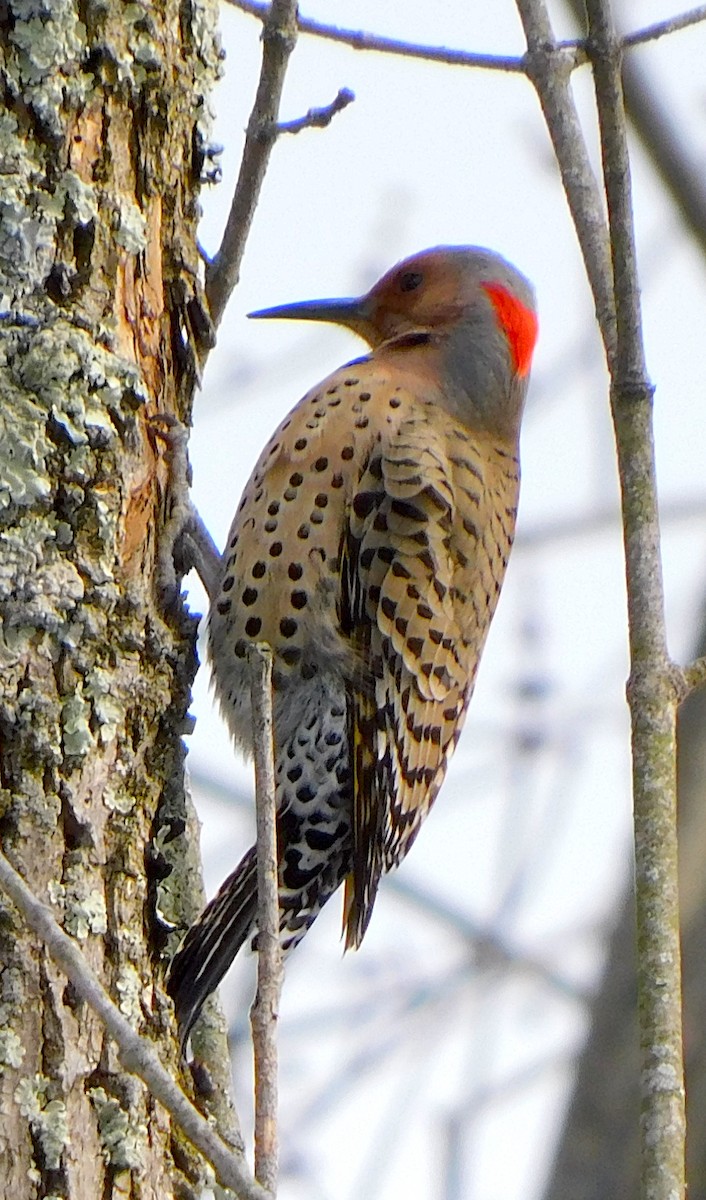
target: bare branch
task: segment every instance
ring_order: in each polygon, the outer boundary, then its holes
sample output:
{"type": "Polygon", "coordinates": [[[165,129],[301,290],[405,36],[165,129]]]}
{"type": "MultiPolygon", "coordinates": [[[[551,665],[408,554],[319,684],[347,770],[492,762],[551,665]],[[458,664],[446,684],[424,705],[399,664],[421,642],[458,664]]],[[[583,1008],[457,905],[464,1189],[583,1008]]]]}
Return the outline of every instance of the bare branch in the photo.
{"type": "Polygon", "coordinates": [[[706,20],[706,5],[702,5],[685,13],[671,17],[628,35],[623,36],[621,43],[623,47],[627,48],[660,38],[706,20]]]}
{"type": "Polygon", "coordinates": [[[642,335],[626,125],[621,78],[621,45],[613,24],[610,0],[586,0],[609,220],[616,312],[616,344],[608,357],[611,374],[611,405],[616,437],[623,513],[631,662],[628,696],[631,711],[640,1034],[642,1062],[641,1089],[642,1196],[647,1200],[675,1200],[685,1194],[685,1109],[681,1014],[681,968],[679,930],[676,810],[676,724],[677,692],[666,644],[652,421],[652,388],[646,369],[642,335]]]}
{"type": "Polygon", "coordinates": [[[341,88],[334,100],[328,106],[309,109],[305,116],[288,122],[280,122],[277,126],[277,134],[295,134],[307,128],[323,128],[328,126],[335,115],[355,100],[355,94],[348,88],[341,88]]]}
{"type": "MultiPolygon", "coordinates": [[[[521,74],[525,72],[524,59],[513,56],[501,56],[468,52],[444,47],[437,47],[402,41],[367,32],[341,28],[300,16],[298,20],[299,32],[347,45],[353,49],[384,53],[397,56],[420,59],[445,64],[521,74]]],[[[266,23],[270,10],[269,4],[254,0],[227,0],[232,6],[266,23]]],[[[582,54],[579,60],[586,61],[582,54]]]]}
{"type": "Polygon", "coordinates": [[[609,0],[587,0],[591,37],[590,41],[600,129],[603,172],[607,202],[616,312],[616,343],[614,353],[608,355],[609,366],[621,389],[634,388],[652,395],[652,387],[647,379],[641,324],[641,314],[632,211],[631,183],[621,76],[620,42],[614,31],[609,0]]]}
{"type": "Polygon", "coordinates": [[[219,324],[230,296],[238,281],[243,254],[272,150],[277,134],[277,120],[286,70],[297,36],[297,0],[274,0],[267,10],[262,36],[263,50],[261,71],[254,105],[250,116],[239,174],[221,246],[206,271],[206,291],[211,317],[215,327],[219,324]]]}
{"type": "Polygon", "coordinates": [[[82,1000],[96,1013],[117,1045],[121,1063],[127,1071],[139,1077],[214,1169],[222,1185],[233,1190],[243,1200],[271,1200],[270,1194],[253,1179],[242,1155],[236,1150],[227,1146],[191,1103],[168,1073],[147,1041],[139,1036],[109,997],[76,944],[58,925],[50,908],[36,898],[4,855],[0,851],[0,884],[16,906],[29,926],[42,941],[51,957],[65,974],[82,1000]]]}
{"type": "Polygon", "coordinates": [[[277,1023],[282,982],[282,958],[279,933],[279,903],[272,703],[272,652],[268,645],[261,643],[250,646],[250,660],[256,794],[258,912],[257,926],[258,973],[256,993],[251,1012],[255,1069],[255,1173],[258,1180],[274,1194],[276,1190],[278,1169],[277,1109],[278,1097],[277,1023]]]}
{"type": "MultiPolygon", "coordinates": [[[[527,73],[526,57],[501,56],[471,52],[449,47],[433,46],[390,38],[367,31],[349,29],[317,21],[300,15],[297,21],[298,32],[346,45],[356,50],[376,52],[451,65],[513,73],[527,73]]],[[[629,48],[660,38],[706,20],[706,4],[626,35],[622,40],[622,46],[629,48]]],[[[557,47],[564,53],[572,70],[588,61],[584,39],[573,39],[557,43],[557,47]]],[[[263,0],[227,0],[231,6],[266,23],[271,6],[263,0]]]]}
{"type": "Polygon", "coordinates": [[[570,88],[570,62],[554,38],[545,0],[516,0],[528,45],[527,66],[529,76],[536,89],[556,156],[572,218],[575,226],[585,267],[594,298],[597,319],[607,353],[612,349],[615,337],[611,263],[603,205],[599,189],[591,167],[583,135],[570,88]]]}

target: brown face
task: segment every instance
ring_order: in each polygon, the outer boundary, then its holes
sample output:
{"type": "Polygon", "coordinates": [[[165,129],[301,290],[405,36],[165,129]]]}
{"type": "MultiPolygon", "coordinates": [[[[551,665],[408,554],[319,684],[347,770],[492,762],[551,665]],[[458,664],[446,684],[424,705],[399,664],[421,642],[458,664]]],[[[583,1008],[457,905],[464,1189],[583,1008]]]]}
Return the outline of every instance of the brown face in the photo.
{"type": "Polygon", "coordinates": [[[441,248],[424,252],[399,264],[378,282],[360,305],[366,327],[363,334],[374,347],[387,339],[417,330],[429,331],[450,330],[464,319],[494,321],[505,335],[515,372],[522,378],[528,373],[537,334],[537,321],[531,289],[519,273],[496,254],[473,248],[441,248]]]}
{"type": "MultiPolygon", "coordinates": [[[[368,320],[377,336],[375,344],[412,330],[429,330],[451,324],[458,320],[471,299],[468,284],[457,256],[444,251],[429,251],[411,258],[392,269],[372,288],[368,298],[370,305],[368,320]]],[[[477,294],[477,284],[472,290],[477,294]]]]}

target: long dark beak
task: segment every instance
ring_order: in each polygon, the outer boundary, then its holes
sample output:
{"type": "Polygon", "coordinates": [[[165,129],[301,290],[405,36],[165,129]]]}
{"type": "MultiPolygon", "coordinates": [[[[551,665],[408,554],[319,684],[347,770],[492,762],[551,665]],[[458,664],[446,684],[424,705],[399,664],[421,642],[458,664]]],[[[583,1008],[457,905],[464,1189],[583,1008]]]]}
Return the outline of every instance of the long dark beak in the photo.
{"type": "Polygon", "coordinates": [[[370,328],[371,304],[368,296],[352,298],[315,300],[291,303],[249,313],[249,317],[255,319],[289,319],[335,323],[351,329],[368,340],[368,332],[370,328]]]}

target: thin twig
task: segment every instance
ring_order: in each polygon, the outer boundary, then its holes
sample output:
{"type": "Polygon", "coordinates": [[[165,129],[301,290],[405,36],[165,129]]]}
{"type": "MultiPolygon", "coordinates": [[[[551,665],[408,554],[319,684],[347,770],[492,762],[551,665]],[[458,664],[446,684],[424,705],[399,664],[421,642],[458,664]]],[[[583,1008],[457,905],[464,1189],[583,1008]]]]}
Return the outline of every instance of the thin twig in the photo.
{"type": "Polygon", "coordinates": [[[206,271],[206,292],[211,318],[215,326],[220,323],[229,298],[238,281],[243,254],[272,150],[277,134],[277,119],[287,66],[297,38],[297,0],[273,0],[264,22],[262,64],[255,101],[248,124],[239,174],[221,246],[206,271]]]}
{"type": "Polygon", "coordinates": [[[256,794],[258,910],[257,927],[258,970],[256,995],[251,1011],[255,1073],[255,1174],[260,1183],[275,1195],[278,1170],[277,1110],[278,1098],[277,1023],[282,982],[282,959],[279,932],[279,910],[272,702],[272,652],[266,644],[255,644],[250,647],[250,660],[256,794]]]}
{"type": "Polygon", "coordinates": [[[616,311],[616,340],[614,349],[607,354],[608,365],[623,390],[634,388],[639,393],[647,392],[650,399],[653,390],[647,378],[642,333],[642,322],[635,248],[630,171],[621,76],[621,55],[619,41],[613,29],[610,0],[586,0],[591,38],[592,60],[601,139],[602,165],[608,212],[614,299],[616,311]]]}
{"type": "Polygon", "coordinates": [[[348,88],[341,88],[332,102],[327,106],[309,109],[303,117],[286,122],[280,122],[277,126],[277,134],[295,134],[307,128],[323,128],[328,126],[335,115],[355,100],[355,94],[348,88]]]}
{"type": "Polygon", "coordinates": [[[628,48],[654,40],[681,30],[706,20],[706,4],[664,20],[622,37],[621,44],[623,48],[628,48]]]}
{"type": "Polygon", "coordinates": [[[59,927],[50,908],[35,897],[4,855],[0,851],[0,885],[10,897],[29,926],[42,941],[51,957],[69,979],[76,992],[99,1018],[117,1045],[121,1063],[127,1071],[139,1077],[193,1144],[213,1167],[221,1184],[231,1189],[243,1200],[271,1200],[270,1194],[253,1179],[242,1155],[225,1144],[215,1131],[190,1102],[168,1073],[147,1041],[139,1036],[109,997],[74,941],[59,927]]]}
{"type": "Polygon", "coordinates": [[[614,27],[610,0],[586,0],[610,232],[616,311],[616,346],[608,357],[611,376],[611,405],[616,437],[623,513],[631,663],[628,697],[631,711],[638,963],[638,987],[641,1054],[641,1194],[644,1200],[678,1200],[685,1192],[685,1103],[683,1073],[676,808],[676,714],[678,697],[672,666],[667,655],[652,419],[652,387],[647,374],[643,345],[626,126],[621,77],[621,44],[614,27]]]}
{"type": "MultiPolygon", "coordinates": [[[[299,32],[343,44],[355,49],[429,61],[443,64],[523,74],[525,70],[524,59],[513,56],[501,56],[468,52],[446,47],[437,47],[397,40],[365,31],[359,31],[333,26],[300,16],[298,20],[299,32]]],[[[271,5],[254,0],[227,0],[231,5],[263,22],[267,20],[271,5]]]]}
{"type": "MultiPolygon", "coordinates": [[[[525,57],[503,56],[466,51],[455,48],[414,43],[387,37],[368,31],[347,29],[299,15],[297,24],[300,33],[343,44],[355,49],[417,59],[449,65],[513,73],[526,73],[525,57]]],[[[706,4],[626,35],[622,40],[623,47],[630,48],[665,36],[706,20],[706,4]]],[[[570,39],[557,43],[557,48],[563,52],[572,70],[588,61],[585,39],[570,39]]],[[[263,0],[227,0],[232,6],[264,23],[270,13],[270,5],[263,0]]]]}

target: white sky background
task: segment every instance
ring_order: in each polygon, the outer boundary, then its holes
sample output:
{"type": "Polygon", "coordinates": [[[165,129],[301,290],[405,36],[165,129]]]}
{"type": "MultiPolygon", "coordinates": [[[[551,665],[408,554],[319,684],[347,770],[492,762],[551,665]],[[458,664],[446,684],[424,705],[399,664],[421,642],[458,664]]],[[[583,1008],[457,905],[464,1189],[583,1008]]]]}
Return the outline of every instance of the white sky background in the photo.
{"type": "MultiPolygon", "coordinates": [[[[629,862],[630,817],[624,585],[619,525],[524,550],[521,540],[558,519],[583,519],[619,502],[605,380],[589,292],[538,103],[524,78],[395,59],[301,37],[289,69],[281,119],[295,118],[349,86],[358,98],[327,128],[282,138],[275,148],[241,273],[197,402],[191,444],[195,502],[220,546],[258,452],[284,414],[310,386],[362,349],[354,337],[334,328],[245,321],[246,311],[287,301],[359,293],[402,256],[439,243],[478,243],[501,251],[534,281],[539,299],[540,335],[522,440],[523,485],[516,547],[463,736],[440,799],[399,875],[560,977],[574,997],[532,972],[472,959],[466,939],[383,886],[362,951],[340,958],[340,903],[334,898],[288,966],[282,1009],[282,1200],[530,1200],[540,1194],[584,1026],[580,996],[596,979],[601,939],[629,862]]],[[[637,145],[632,163],[649,369],[656,386],[656,437],[662,502],[691,497],[703,504],[701,518],[665,524],[664,560],[671,650],[678,659],[690,654],[706,577],[704,366],[706,283],[702,260],[674,214],[637,145]]],[[[503,54],[523,52],[522,32],[512,2],[308,0],[305,15],[411,40],[503,54]]],[[[223,6],[226,77],[218,89],[215,140],[224,144],[222,185],[204,193],[203,245],[214,253],[225,221],[260,65],[258,22],[223,6]]],[[[706,28],[702,25],[636,51],[690,134],[695,158],[706,164],[706,28]]],[[[250,812],[198,789],[207,880],[211,895],[253,839],[250,812]]],[[[250,768],[237,763],[212,702],[205,668],[195,690],[196,731],[190,740],[191,768],[249,796],[250,768]]],[[[246,954],[221,993],[242,1035],[250,997],[252,959],[246,954]]],[[[663,0],[623,2],[622,27],[636,28],[677,11],[663,0]]],[[[235,1073],[244,1120],[250,1107],[248,1040],[236,1052],[235,1073]]],[[[589,72],[573,76],[591,146],[595,148],[589,72]]],[[[550,7],[559,37],[574,33],[559,0],[550,7]]],[[[190,604],[203,612],[203,594],[193,582],[190,604]]]]}

